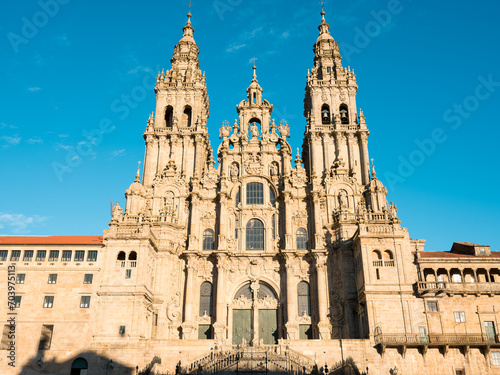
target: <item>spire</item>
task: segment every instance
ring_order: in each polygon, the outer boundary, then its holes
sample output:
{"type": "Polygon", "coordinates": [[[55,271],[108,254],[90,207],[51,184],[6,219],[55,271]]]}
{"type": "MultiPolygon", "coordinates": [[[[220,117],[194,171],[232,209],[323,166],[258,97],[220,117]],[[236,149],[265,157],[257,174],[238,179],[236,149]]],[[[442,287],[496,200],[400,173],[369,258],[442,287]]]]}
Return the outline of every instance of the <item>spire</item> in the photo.
{"type": "Polygon", "coordinates": [[[194,30],[194,29],[191,24],[191,19],[192,15],[190,11],[189,11],[187,15],[188,19],[185,26],[184,25],[183,30],[184,34],[181,40],[182,41],[189,41],[195,43],[193,36],[194,30]]]}
{"type": "Polygon", "coordinates": [[[256,68],[255,61],[258,59],[254,57],[254,58],[250,59],[253,61],[254,65],[252,66],[253,72],[252,80],[250,85],[247,90],[247,94],[249,102],[252,103],[259,105],[262,101],[262,94],[263,90],[259,84],[258,83],[256,71],[257,67],[256,68]]]}
{"type": "Polygon", "coordinates": [[[332,39],[333,41],[333,37],[330,35],[329,28],[330,30],[330,25],[326,22],[325,18],[326,12],[322,9],[321,13],[322,19],[322,23],[318,26],[319,32],[320,30],[320,35],[318,39],[318,40],[323,39],[332,39]]]}
{"type": "Polygon", "coordinates": [[[141,162],[139,160],[138,165],[137,171],[135,179],[134,183],[135,182],[141,183],[140,182],[140,166],[141,162]]]}

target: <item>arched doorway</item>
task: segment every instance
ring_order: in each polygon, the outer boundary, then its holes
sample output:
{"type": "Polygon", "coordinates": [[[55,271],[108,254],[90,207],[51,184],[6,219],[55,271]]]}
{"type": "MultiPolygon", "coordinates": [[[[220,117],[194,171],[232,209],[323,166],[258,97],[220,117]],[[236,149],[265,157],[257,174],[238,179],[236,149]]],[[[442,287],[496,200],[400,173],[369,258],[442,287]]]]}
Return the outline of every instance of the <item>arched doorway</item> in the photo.
{"type": "Polygon", "coordinates": [[[71,375],[87,375],[88,367],[88,363],[85,359],[80,357],[80,358],[75,359],[72,364],[71,371],[71,375]]]}
{"type": "Polygon", "coordinates": [[[233,299],[232,308],[233,313],[232,316],[233,320],[232,341],[233,345],[250,344],[255,345],[259,343],[266,345],[273,345],[278,343],[278,298],[276,292],[269,285],[262,282],[248,282],[241,287],[236,293],[233,299]]]}

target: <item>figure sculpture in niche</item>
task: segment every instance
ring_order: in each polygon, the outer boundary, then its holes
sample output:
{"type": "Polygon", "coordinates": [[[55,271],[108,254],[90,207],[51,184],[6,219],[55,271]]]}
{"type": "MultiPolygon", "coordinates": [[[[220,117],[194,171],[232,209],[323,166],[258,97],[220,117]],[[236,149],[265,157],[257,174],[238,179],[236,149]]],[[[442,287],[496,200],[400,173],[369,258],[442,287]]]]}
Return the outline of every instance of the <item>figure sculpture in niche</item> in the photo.
{"type": "Polygon", "coordinates": [[[257,127],[255,122],[254,121],[250,127],[250,128],[252,139],[257,139],[259,136],[259,128],[257,127]]]}

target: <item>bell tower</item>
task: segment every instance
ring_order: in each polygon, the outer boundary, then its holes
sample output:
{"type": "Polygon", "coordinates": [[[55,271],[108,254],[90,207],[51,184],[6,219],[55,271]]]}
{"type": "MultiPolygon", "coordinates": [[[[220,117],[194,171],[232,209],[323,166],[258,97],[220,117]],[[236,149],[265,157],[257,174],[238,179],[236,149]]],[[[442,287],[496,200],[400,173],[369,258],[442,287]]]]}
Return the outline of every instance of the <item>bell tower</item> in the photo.
{"type": "Polygon", "coordinates": [[[170,70],[159,72],[155,89],[156,95],[156,108],[155,115],[149,118],[144,136],[146,147],[143,182],[146,188],[151,187],[155,176],[163,171],[167,165],[171,167],[175,165],[176,170],[188,181],[192,178],[200,179],[208,156],[211,152],[207,127],[207,120],[209,116],[209,102],[204,72],[200,70],[198,57],[199,49],[193,37],[194,29],[191,24],[191,15],[189,11],[187,23],[183,28],[184,35],[175,47],[171,62],[172,66],[170,70]]]}
{"type": "Polygon", "coordinates": [[[369,132],[362,111],[358,114],[356,102],[356,95],[358,87],[354,70],[342,66],[342,57],[339,50],[339,45],[329,33],[330,26],[325,19],[325,12],[321,11],[322,21],[319,27],[320,34],[314,46],[314,67],[308,72],[305,98],[304,103],[304,115],[307,120],[307,127],[303,145],[304,161],[307,172],[312,182],[319,183],[325,177],[324,172],[330,170],[334,162],[344,162],[350,176],[355,177],[358,182],[364,185],[370,182],[370,177],[367,142],[369,132]]]}

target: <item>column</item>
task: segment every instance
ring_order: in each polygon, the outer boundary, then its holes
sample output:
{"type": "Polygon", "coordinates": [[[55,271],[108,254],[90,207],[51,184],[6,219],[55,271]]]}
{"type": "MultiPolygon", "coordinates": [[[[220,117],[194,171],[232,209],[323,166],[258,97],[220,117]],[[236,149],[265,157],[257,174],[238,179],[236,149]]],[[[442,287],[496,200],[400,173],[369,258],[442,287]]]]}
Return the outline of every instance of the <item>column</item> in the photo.
{"type": "Polygon", "coordinates": [[[364,132],[360,134],[360,138],[362,151],[362,178],[362,183],[365,185],[369,183],[370,179],[370,169],[369,164],[368,147],[367,142],[368,144],[368,133],[364,132]]]}
{"type": "Polygon", "coordinates": [[[162,172],[165,167],[168,157],[169,159],[169,154],[165,135],[160,135],[159,138],[159,143],[158,148],[159,146],[158,159],[157,172],[162,172]]]}
{"type": "Polygon", "coordinates": [[[283,258],[285,262],[286,274],[287,315],[287,322],[285,326],[286,328],[287,335],[286,339],[295,340],[299,339],[298,334],[297,311],[298,311],[297,290],[297,283],[295,282],[295,278],[293,264],[293,254],[284,254],[283,258]]]}
{"type": "Polygon", "coordinates": [[[321,214],[319,198],[319,194],[320,193],[316,192],[311,193],[313,202],[314,219],[315,237],[314,245],[314,249],[323,249],[323,235],[321,221],[321,214]]]}
{"type": "Polygon", "coordinates": [[[285,209],[285,216],[284,220],[285,224],[285,249],[289,250],[292,249],[292,240],[293,236],[292,229],[292,201],[291,194],[289,193],[284,193],[285,209]]]}
{"type": "Polygon", "coordinates": [[[317,286],[318,296],[318,308],[319,316],[318,329],[320,336],[319,338],[325,340],[331,338],[331,325],[328,319],[328,302],[327,298],[328,294],[328,289],[326,273],[327,261],[327,257],[326,253],[315,253],[316,263],[317,286]]]}
{"type": "Polygon", "coordinates": [[[348,133],[347,135],[348,153],[349,169],[355,170],[354,156],[353,149],[354,137],[352,133],[348,133]]]}
{"type": "Polygon", "coordinates": [[[195,330],[193,319],[193,299],[196,297],[193,295],[194,287],[193,282],[195,273],[196,271],[196,267],[194,263],[196,257],[188,255],[186,258],[186,282],[185,293],[184,320],[182,324],[182,339],[194,339],[193,335],[195,330]]]}
{"type": "Polygon", "coordinates": [[[190,226],[189,239],[188,250],[193,251],[199,251],[199,237],[198,239],[199,234],[198,227],[199,223],[198,210],[199,202],[200,200],[198,195],[192,193],[191,198],[191,209],[190,226]]]}
{"type": "Polygon", "coordinates": [[[157,158],[157,142],[155,142],[155,138],[153,134],[148,134],[145,136],[146,148],[144,161],[143,174],[143,184],[147,186],[151,185],[155,175],[156,164],[157,158]]]}
{"type": "Polygon", "coordinates": [[[226,337],[226,321],[225,317],[226,307],[225,301],[227,300],[227,296],[225,296],[225,283],[224,279],[226,268],[227,258],[225,254],[217,254],[217,273],[216,296],[216,322],[214,325],[214,338],[220,342],[225,341],[226,337]]]}
{"type": "Polygon", "coordinates": [[[219,196],[220,208],[219,206],[220,211],[219,224],[219,230],[217,248],[219,250],[226,250],[227,246],[226,240],[229,236],[229,233],[227,233],[227,226],[228,218],[227,205],[228,197],[225,193],[221,193],[219,196]]]}

